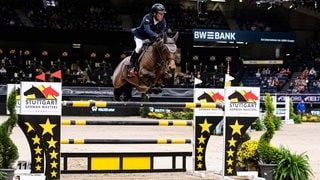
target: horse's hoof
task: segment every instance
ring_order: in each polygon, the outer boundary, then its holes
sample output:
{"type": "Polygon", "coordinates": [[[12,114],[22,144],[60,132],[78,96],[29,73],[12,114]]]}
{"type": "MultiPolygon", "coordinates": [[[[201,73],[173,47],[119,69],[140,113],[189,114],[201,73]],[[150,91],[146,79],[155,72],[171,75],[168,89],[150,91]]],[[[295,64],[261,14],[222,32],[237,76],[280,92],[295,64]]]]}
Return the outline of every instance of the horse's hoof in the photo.
{"type": "Polygon", "coordinates": [[[150,94],[158,94],[162,92],[162,88],[158,87],[153,87],[149,89],[148,92],[150,94]]]}
{"type": "Polygon", "coordinates": [[[115,97],[114,96],[113,101],[121,101],[120,97],[115,97]]]}
{"type": "Polygon", "coordinates": [[[158,94],[162,92],[162,88],[157,88],[155,92],[155,94],[158,94]]]}

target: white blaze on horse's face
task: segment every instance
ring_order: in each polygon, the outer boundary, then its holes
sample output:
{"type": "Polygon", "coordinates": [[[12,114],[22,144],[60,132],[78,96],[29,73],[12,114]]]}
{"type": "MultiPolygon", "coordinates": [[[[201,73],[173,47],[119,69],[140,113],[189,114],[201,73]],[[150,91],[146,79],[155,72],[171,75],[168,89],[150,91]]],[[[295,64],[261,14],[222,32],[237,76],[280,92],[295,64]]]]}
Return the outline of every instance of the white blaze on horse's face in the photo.
{"type": "Polygon", "coordinates": [[[177,48],[176,43],[178,36],[178,31],[173,38],[167,38],[166,36],[165,40],[165,44],[169,51],[170,51],[169,55],[170,56],[166,58],[169,60],[170,60],[168,65],[170,70],[176,69],[175,59],[176,57],[176,52],[177,48]]]}
{"type": "Polygon", "coordinates": [[[170,71],[171,70],[176,69],[176,54],[177,53],[173,52],[170,51],[169,57],[166,58],[169,60],[168,66],[170,71]]]}

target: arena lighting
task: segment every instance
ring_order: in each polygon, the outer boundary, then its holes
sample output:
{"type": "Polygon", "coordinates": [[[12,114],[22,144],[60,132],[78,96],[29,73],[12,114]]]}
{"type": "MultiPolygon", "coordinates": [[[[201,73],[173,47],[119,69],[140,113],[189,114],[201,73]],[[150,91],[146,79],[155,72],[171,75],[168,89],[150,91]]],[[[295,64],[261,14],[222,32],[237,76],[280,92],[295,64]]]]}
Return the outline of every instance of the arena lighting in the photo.
{"type": "Polygon", "coordinates": [[[269,6],[267,9],[267,10],[271,10],[274,6],[273,2],[272,4],[271,2],[269,6]]]}
{"type": "MultiPolygon", "coordinates": [[[[226,2],[226,0],[209,0],[212,2],[226,2]]],[[[197,0],[190,0],[193,1],[199,1],[197,0]]]]}
{"type": "Polygon", "coordinates": [[[297,7],[297,2],[293,1],[289,7],[289,9],[296,9],[297,7]]]}
{"type": "Polygon", "coordinates": [[[292,2],[292,3],[289,7],[289,9],[296,9],[297,7],[297,2],[292,2]]]}
{"type": "MultiPolygon", "coordinates": [[[[285,5],[283,4],[287,4],[286,8],[287,6],[290,9],[295,9],[297,8],[299,4],[303,6],[305,4],[305,0],[256,0],[256,3],[257,7],[261,7],[263,3],[264,4],[268,4],[270,5],[266,8],[269,10],[270,10],[277,5],[280,6],[285,5]]],[[[315,3],[316,5],[316,0],[315,3]]]]}
{"type": "Polygon", "coordinates": [[[197,2],[198,18],[201,21],[205,21],[207,18],[208,13],[207,12],[207,0],[198,0],[197,2]]]}
{"type": "Polygon", "coordinates": [[[43,5],[45,9],[49,7],[56,7],[56,2],[53,0],[43,0],[43,5]]]}
{"type": "Polygon", "coordinates": [[[73,43],[72,45],[73,49],[80,49],[81,48],[81,44],[77,43],[73,43]]]}
{"type": "Polygon", "coordinates": [[[207,0],[198,0],[197,3],[198,14],[207,14],[207,0]]]}

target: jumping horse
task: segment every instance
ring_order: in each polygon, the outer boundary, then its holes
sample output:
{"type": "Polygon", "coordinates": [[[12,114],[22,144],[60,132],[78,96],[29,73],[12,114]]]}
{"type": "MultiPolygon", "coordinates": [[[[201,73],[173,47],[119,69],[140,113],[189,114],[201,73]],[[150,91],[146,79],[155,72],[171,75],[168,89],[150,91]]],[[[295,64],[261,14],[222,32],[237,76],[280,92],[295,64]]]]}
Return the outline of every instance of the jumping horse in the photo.
{"type": "Polygon", "coordinates": [[[113,99],[116,101],[129,101],[132,97],[132,91],[134,87],[138,91],[143,95],[150,94],[154,93],[155,94],[162,92],[162,88],[165,78],[170,76],[174,71],[176,67],[175,63],[176,49],[177,51],[176,43],[178,36],[178,31],[173,37],[169,37],[164,33],[162,40],[157,42],[151,42],[143,48],[140,56],[136,66],[137,72],[137,76],[132,77],[128,78],[127,75],[128,72],[127,69],[130,62],[130,56],[126,57],[119,63],[115,69],[113,74],[112,79],[114,90],[114,95],[113,99]]]}

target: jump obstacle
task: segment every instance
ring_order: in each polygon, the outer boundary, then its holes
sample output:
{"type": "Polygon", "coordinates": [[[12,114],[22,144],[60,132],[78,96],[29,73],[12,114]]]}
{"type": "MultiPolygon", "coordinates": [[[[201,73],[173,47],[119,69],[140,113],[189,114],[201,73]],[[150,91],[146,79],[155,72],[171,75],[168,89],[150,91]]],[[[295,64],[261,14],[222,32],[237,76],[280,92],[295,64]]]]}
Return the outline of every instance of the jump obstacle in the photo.
{"type": "MultiPolygon", "coordinates": [[[[61,156],[64,161],[64,166],[60,173],[69,173],[110,172],[169,172],[186,171],[186,156],[192,156],[193,152],[189,151],[190,152],[150,152],[128,153],[61,153],[61,156]],[[68,170],[68,159],[73,156],[87,158],[88,164],[87,170],[68,170]],[[166,157],[172,160],[171,164],[168,168],[154,169],[155,157],[166,157]],[[100,159],[104,159],[104,163],[94,161],[96,154],[100,159]],[[108,163],[110,159],[114,159],[118,159],[116,162],[108,163]],[[102,166],[106,166],[102,164],[112,164],[111,167],[99,167],[102,166]],[[130,157],[130,161],[124,161],[125,157],[130,157]],[[147,164],[142,168],[140,164],[147,164]],[[182,162],[177,162],[179,160],[182,162]]],[[[123,107],[127,108],[146,107],[159,107],[182,108],[223,108],[223,104],[211,103],[202,103],[170,102],[117,102],[95,101],[62,101],[63,106],[67,106],[76,108],[91,107],[93,106],[98,107],[123,107]]],[[[139,121],[112,121],[90,120],[61,120],[61,125],[110,125],[147,126],[190,126],[194,128],[194,124],[192,120],[161,120],[139,121]]],[[[159,139],[62,139],[60,144],[192,144],[192,139],[167,139],[161,138],[159,139]]]]}
{"type": "Polygon", "coordinates": [[[224,105],[221,103],[205,103],[185,102],[132,102],[128,101],[130,102],[109,101],[111,102],[105,101],[62,101],[62,105],[64,106],[73,107],[93,107],[91,106],[100,107],[122,107],[126,108],[141,107],[157,107],[176,108],[219,108],[223,109],[224,105]]]}
{"type": "MultiPolygon", "coordinates": [[[[130,172],[177,172],[186,171],[186,158],[192,156],[192,151],[185,151],[181,152],[61,152],[60,157],[62,165],[60,170],[61,174],[78,173],[83,173],[130,172]],[[73,160],[81,158],[85,160],[86,168],[75,169],[74,166],[71,170],[69,167],[73,160]],[[168,166],[160,168],[154,165],[159,158],[171,159],[171,163],[168,163],[168,166]]],[[[90,107],[94,106],[99,107],[122,107],[126,106],[127,108],[136,107],[168,107],[189,108],[202,107],[211,108],[216,107],[216,103],[208,103],[202,104],[198,103],[164,102],[166,103],[142,102],[114,102],[92,101],[65,101],[61,104],[64,106],[81,107],[90,107]]],[[[139,121],[117,121],[113,120],[109,121],[105,120],[61,120],[60,125],[66,126],[70,125],[84,126],[88,125],[127,126],[178,126],[194,127],[193,121],[189,120],[161,120],[139,121]]],[[[72,144],[76,145],[85,144],[167,144],[192,144],[192,139],[174,138],[159,138],[157,139],[61,139],[59,144],[72,144]]]]}
{"type": "MultiPolygon", "coordinates": [[[[192,156],[192,151],[187,152],[118,152],[112,153],[98,152],[61,152],[61,159],[63,159],[63,169],[61,170],[61,174],[84,173],[131,172],[181,172],[186,171],[186,157],[192,156]],[[87,163],[86,169],[70,169],[68,168],[74,158],[83,158],[87,163]],[[154,164],[162,158],[167,158],[171,159],[167,166],[159,168],[154,164]]],[[[140,126],[186,126],[193,127],[192,121],[188,120],[179,120],[175,121],[171,120],[161,120],[139,121],[94,120],[61,120],[61,125],[66,126],[70,125],[73,126],[95,125],[140,126]]],[[[191,139],[183,139],[175,138],[171,139],[161,138],[156,139],[61,139],[61,144],[190,144],[192,143],[191,139]]]]}
{"type": "MultiPolygon", "coordinates": [[[[189,139],[166,139],[164,138],[156,139],[66,139],[60,140],[60,125],[86,125],[93,124],[114,126],[119,124],[137,126],[135,125],[150,126],[177,126],[174,122],[166,121],[153,121],[148,124],[144,124],[140,121],[134,122],[114,122],[116,121],[107,122],[66,120],[61,121],[61,114],[58,116],[55,114],[49,116],[28,114],[29,111],[24,110],[25,114],[19,115],[19,126],[22,128],[28,139],[30,148],[35,152],[32,155],[31,172],[36,173],[41,173],[45,168],[45,174],[48,179],[60,179],[60,173],[88,173],[92,172],[96,173],[117,172],[165,172],[186,171],[186,156],[193,156],[193,171],[206,170],[206,147],[210,137],[218,123],[223,119],[223,115],[213,116],[194,116],[193,124],[189,122],[177,123],[180,125],[190,126],[194,128],[194,143],[189,139]],[[193,152],[131,152],[127,153],[81,152],[76,153],[60,152],[60,144],[193,144],[193,152]],[[68,169],[68,163],[73,158],[86,158],[87,169],[68,169]],[[163,157],[170,158],[172,162],[169,167],[157,169],[154,168],[155,157],[163,157]],[[40,137],[41,146],[37,145],[35,141],[40,137]],[[56,146],[54,143],[56,141],[52,138],[58,138],[59,142],[56,146]],[[58,154],[63,163],[56,159],[58,154]],[[55,132],[53,132],[53,127],[57,127],[55,132]],[[32,127],[35,132],[30,132],[32,127]]],[[[248,92],[247,98],[254,98],[247,102],[245,101],[240,102],[236,101],[228,102],[233,106],[228,106],[231,116],[225,118],[225,141],[230,142],[230,138],[235,143],[227,143],[224,151],[225,157],[225,165],[222,173],[229,175],[235,175],[236,165],[235,153],[241,137],[256,118],[256,113],[260,109],[256,102],[260,100],[253,96],[260,93],[256,92],[252,93],[252,88],[248,90],[244,87],[237,87],[237,89],[232,89],[226,94],[234,95],[239,89],[243,88],[242,92],[235,95],[240,97],[244,93],[248,92]]],[[[215,103],[174,102],[123,102],[91,101],[60,101],[63,106],[78,108],[91,107],[102,108],[106,107],[131,108],[143,107],[182,108],[200,108],[213,109],[218,108],[224,110],[224,104],[219,102],[215,103]]],[[[39,101],[53,104],[51,100],[43,101],[39,101]]]]}

